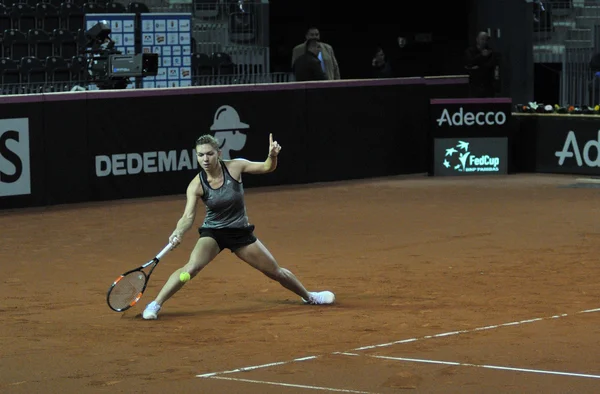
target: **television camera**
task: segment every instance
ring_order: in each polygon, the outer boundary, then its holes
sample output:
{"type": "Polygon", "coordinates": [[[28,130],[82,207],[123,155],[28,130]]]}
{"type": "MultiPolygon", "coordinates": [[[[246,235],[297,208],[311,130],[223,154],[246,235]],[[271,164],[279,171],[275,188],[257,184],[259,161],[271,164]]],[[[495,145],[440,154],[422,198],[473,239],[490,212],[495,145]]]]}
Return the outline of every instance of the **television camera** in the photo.
{"type": "Polygon", "coordinates": [[[129,78],[152,76],[156,76],[158,71],[158,54],[146,53],[134,54],[124,54],[114,48],[115,43],[110,37],[111,29],[105,22],[99,22],[84,33],[85,43],[85,48],[82,54],[86,57],[87,74],[87,82],[96,84],[99,89],[125,89],[130,82],[129,78]]]}

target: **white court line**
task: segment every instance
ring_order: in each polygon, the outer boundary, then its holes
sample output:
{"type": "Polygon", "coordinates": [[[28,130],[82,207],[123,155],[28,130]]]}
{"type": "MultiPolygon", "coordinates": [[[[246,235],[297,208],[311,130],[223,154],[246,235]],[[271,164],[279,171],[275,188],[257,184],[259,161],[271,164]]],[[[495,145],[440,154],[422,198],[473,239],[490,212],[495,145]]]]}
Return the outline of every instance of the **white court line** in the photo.
{"type": "Polygon", "coordinates": [[[209,373],[198,375],[196,377],[207,378],[212,377],[216,375],[236,373],[239,372],[245,372],[258,369],[266,368],[274,366],[289,364],[289,363],[305,361],[315,359],[321,356],[308,356],[310,357],[305,357],[293,359],[293,360],[278,362],[269,363],[255,366],[245,367],[240,368],[232,370],[219,372],[209,373]]]}
{"type": "MultiPolygon", "coordinates": [[[[465,363],[444,361],[407,358],[370,355],[366,355],[369,357],[380,359],[421,363],[436,364],[459,366],[464,366],[482,368],[491,369],[512,371],[532,373],[556,375],[575,377],[582,377],[587,378],[600,379],[600,375],[596,375],[577,373],[564,372],[521,368],[499,366],[480,364],[465,363]]],[[[357,354],[343,353],[339,353],[346,355],[355,355],[357,354]]]]}
{"type": "MultiPolygon", "coordinates": [[[[365,346],[352,349],[350,351],[355,351],[368,350],[377,348],[393,346],[394,345],[418,341],[427,339],[444,337],[487,330],[494,329],[502,327],[522,325],[534,322],[553,319],[557,319],[569,316],[569,314],[562,314],[541,318],[536,318],[511,322],[495,325],[486,326],[473,329],[454,331],[412,338],[387,343],[365,346]]],[[[596,312],[600,311],[600,307],[599,309],[594,309],[577,312],[571,315],[596,312]]]]}
{"type": "Polygon", "coordinates": [[[339,389],[324,387],[304,385],[284,383],[275,382],[244,379],[217,376],[213,376],[209,378],[215,379],[253,383],[272,385],[279,386],[299,388],[309,389],[316,390],[325,391],[338,392],[358,394],[375,394],[377,393],[370,392],[351,390],[343,389],[339,389]]]}
{"type": "MultiPolygon", "coordinates": [[[[353,355],[350,351],[358,351],[392,346],[393,345],[413,342],[427,339],[443,337],[462,334],[482,331],[504,327],[522,325],[545,320],[556,319],[579,314],[600,312],[600,308],[576,312],[571,314],[563,314],[540,318],[536,318],[512,322],[487,326],[471,329],[447,332],[438,334],[412,338],[386,343],[355,348],[348,352],[333,352],[329,354],[336,354],[353,355]]],[[[226,371],[207,373],[196,376],[204,379],[218,375],[228,374],[275,366],[282,365],[309,360],[314,360],[324,355],[308,356],[291,360],[247,367],[226,371]]]]}

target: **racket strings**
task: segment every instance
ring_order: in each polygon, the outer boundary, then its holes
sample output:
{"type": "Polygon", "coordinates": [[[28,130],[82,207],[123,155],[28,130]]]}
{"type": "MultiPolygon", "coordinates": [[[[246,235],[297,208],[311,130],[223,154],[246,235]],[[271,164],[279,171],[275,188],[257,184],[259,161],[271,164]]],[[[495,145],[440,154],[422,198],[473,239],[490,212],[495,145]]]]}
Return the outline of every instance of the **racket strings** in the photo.
{"type": "Polygon", "coordinates": [[[144,273],[137,271],[129,274],[120,279],[114,286],[109,296],[109,304],[116,309],[122,309],[128,307],[135,301],[136,301],[143,289],[146,279],[144,273]]]}

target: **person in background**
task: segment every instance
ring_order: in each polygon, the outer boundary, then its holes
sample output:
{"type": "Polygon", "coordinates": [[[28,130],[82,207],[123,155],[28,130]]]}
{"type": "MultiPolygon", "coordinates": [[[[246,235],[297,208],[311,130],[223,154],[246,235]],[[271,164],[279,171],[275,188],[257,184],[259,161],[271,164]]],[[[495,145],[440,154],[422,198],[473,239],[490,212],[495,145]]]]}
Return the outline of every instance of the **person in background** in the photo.
{"type": "Polygon", "coordinates": [[[319,51],[319,43],[315,38],[307,40],[305,47],[305,53],[296,59],[293,65],[295,80],[299,82],[306,81],[312,81],[327,80],[327,77],[321,66],[321,63],[318,57],[319,51]]]}
{"type": "Polygon", "coordinates": [[[372,77],[377,79],[382,78],[392,78],[393,76],[392,67],[390,63],[386,60],[385,54],[382,48],[378,47],[376,50],[374,58],[372,60],[372,77]]]}
{"type": "Polygon", "coordinates": [[[469,93],[470,97],[485,98],[494,97],[495,93],[495,82],[498,78],[499,68],[498,56],[489,45],[489,35],[485,32],[480,32],[476,38],[476,45],[467,49],[465,55],[465,67],[469,74],[469,93]]]}
{"type": "Polygon", "coordinates": [[[318,43],[319,47],[318,59],[319,59],[322,69],[328,80],[337,80],[341,79],[338,63],[332,46],[321,41],[319,29],[315,27],[310,27],[307,31],[305,37],[306,41],[293,48],[291,64],[293,69],[295,63],[298,58],[306,53],[306,45],[309,39],[316,39],[318,43]]]}

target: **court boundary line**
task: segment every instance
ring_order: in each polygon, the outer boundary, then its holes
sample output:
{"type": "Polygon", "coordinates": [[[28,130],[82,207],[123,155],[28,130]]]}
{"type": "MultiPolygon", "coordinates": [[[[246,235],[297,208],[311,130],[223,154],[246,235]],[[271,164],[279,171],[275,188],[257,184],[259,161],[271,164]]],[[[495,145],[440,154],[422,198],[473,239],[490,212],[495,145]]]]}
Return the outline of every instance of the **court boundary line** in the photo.
{"type": "MultiPolygon", "coordinates": [[[[412,338],[380,344],[359,347],[343,352],[331,352],[326,355],[332,355],[372,349],[383,347],[387,347],[399,344],[408,343],[429,339],[445,337],[506,327],[522,325],[540,321],[556,319],[582,314],[600,312],[600,308],[589,309],[569,314],[564,313],[562,314],[538,318],[529,319],[481,327],[470,329],[453,331],[419,337],[412,338]]],[[[223,371],[200,374],[195,376],[199,378],[210,378],[219,375],[230,374],[239,372],[243,372],[299,362],[314,360],[327,354],[315,355],[297,358],[285,361],[275,362],[223,371]]]]}
{"type": "Polygon", "coordinates": [[[573,377],[578,377],[600,379],[600,375],[587,374],[571,372],[556,371],[503,366],[485,364],[463,363],[461,362],[411,358],[387,356],[369,355],[358,354],[356,353],[341,352],[337,355],[367,357],[387,360],[420,363],[443,365],[455,366],[472,367],[488,369],[521,372],[554,375],[573,377]]]}
{"type": "Polygon", "coordinates": [[[231,381],[236,381],[248,383],[253,383],[270,385],[288,387],[310,389],[315,390],[337,392],[349,393],[356,394],[377,394],[372,392],[353,390],[347,389],[341,389],[318,386],[295,384],[279,382],[264,381],[251,379],[235,378],[219,376],[212,376],[208,378],[215,379],[231,381]]]}

